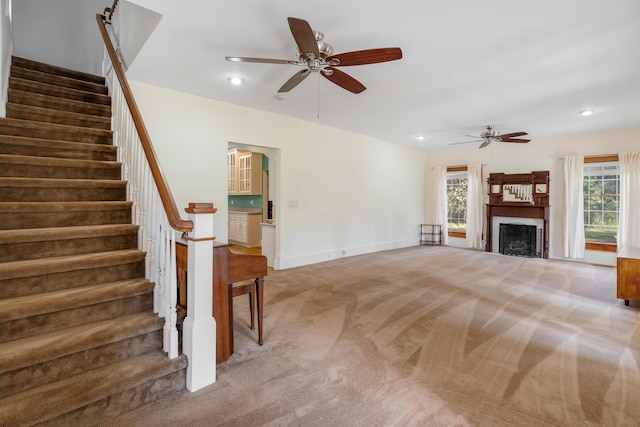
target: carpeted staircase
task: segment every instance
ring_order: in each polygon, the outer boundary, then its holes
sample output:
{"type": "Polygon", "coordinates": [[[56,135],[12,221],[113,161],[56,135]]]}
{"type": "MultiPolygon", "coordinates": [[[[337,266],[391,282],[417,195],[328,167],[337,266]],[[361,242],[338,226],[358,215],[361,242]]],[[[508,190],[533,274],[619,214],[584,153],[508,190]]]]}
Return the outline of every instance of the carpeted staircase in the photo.
{"type": "Polygon", "coordinates": [[[131,203],[126,201],[126,188],[112,143],[110,99],[103,78],[15,57],[12,62],[5,119],[0,117],[0,426],[43,424],[50,425],[93,425],[184,388],[187,361],[184,355],[172,360],[162,351],[162,328],[164,321],[152,312],[153,284],[144,278],[144,253],[137,249],[137,227],[131,224],[131,203]]]}

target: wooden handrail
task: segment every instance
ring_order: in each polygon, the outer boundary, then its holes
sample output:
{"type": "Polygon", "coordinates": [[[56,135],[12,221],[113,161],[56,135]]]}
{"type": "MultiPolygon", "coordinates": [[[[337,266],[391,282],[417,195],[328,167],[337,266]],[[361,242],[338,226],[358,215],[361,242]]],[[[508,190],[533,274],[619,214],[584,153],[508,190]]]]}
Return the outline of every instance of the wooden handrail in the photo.
{"type": "Polygon", "coordinates": [[[141,115],[133,96],[124,72],[118,58],[114,47],[105,26],[105,15],[96,14],[96,19],[109,56],[123,92],[123,94],[128,106],[150,168],[166,214],[170,225],[175,230],[184,232],[193,231],[193,222],[188,220],[182,220],[166,180],[158,162],[157,157],[152,145],[141,115]]]}

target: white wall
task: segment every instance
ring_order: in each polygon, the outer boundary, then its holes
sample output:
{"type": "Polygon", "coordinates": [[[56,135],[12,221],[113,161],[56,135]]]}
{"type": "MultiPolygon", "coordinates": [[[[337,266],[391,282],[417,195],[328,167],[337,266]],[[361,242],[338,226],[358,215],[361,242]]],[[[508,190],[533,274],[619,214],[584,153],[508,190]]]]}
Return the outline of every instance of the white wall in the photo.
{"type": "Polygon", "coordinates": [[[113,2],[109,0],[13,0],[14,38],[15,55],[30,59],[94,74],[101,74],[101,65],[103,57],[104,45],[98,27],[95,16],[103,11],[105,7],[110,7],[113,2]]]}
{"type": "Polygon", "coordinates": [[[13,28],[11,14],[12,16],[12,4],[11,0],[1,0],[0,3],[0,64],[0,117],[6,117],[6,108],[8,81],[11,62],[11,57],[13,53],[13,28]]]}
{"type": "Polygon", "coordinates": [[[164,171],[180,210],[190,202],[213,202],[218,209],[215,219],[215,232],[219,241],[227,242],[227,198],[226,155],[229,142],[281,149],[276,174],[277,198],[275,207],[277,214],[276,268],[287,268],[341,257],[418,244],[418,225],[424,221],[424,166],[427,154],[371,138],[269,113],[263,112],[135,82],[130,82],[164,171]]]}
{"type": "MultiPolygon", "coordinates": [[[[427,175],[431,176],[435,165],[464,165],[474,161],[485,164],[486,175],[493,172],[516,173],[527,173],[533,171],[550,170],[550,202],[551,208],[550,231],[550,257],[562,259],[562,212],[563,190],[563,171],[561,158],[569,154],[595,155],[616,154],[620,152],[640,150],[640,129],[632,129],[599,133],[572,135],[550,139],[539,139],[530,134],[532,141],[527,144],[494,143],[484,149],[479,149],[475,146],[468,146],[458,149],[430,152],[427,161],[427,175]]],[[[592,251],[587,251],[585,261],[601,264],[615,265],[615,254],[592,251]]],[[[427,184],[427,200],[425,217],[429,222],[434,216],[433,203],[434,195],[432,186],[427,184]]]]}

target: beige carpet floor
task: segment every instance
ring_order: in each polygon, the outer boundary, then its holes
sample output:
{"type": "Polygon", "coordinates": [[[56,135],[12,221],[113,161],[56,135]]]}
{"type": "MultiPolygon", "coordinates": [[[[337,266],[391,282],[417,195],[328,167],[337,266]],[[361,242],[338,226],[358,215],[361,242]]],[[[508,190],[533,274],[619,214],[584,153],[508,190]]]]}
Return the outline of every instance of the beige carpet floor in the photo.
{"type": "Polygon", "coordinates": [[[640,305],[625,306],[616,296],[616,269],[573,262],[512,257],[456,248],[420,246],[337,260],[268,274],[265,286],[265,345],[257,346],[256,332],[248,330],[248,310],[246,297],[235,298],[235,355],[218,367],[216,384],[194,393],[185,392],[125,415],[105,425],[177,426],[639,426],[640,420],[640,305]]]}

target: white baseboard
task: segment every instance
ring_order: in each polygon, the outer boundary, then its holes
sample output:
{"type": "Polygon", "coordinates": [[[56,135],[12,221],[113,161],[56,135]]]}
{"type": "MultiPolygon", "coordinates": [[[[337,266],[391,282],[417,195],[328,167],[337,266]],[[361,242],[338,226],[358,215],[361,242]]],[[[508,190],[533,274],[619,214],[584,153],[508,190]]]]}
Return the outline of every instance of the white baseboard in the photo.
{"type": "Polygon", "coordinates": [[[617,253],[613,252],[592,251],[588,250],[585,251],[585,257],[582,259],[573,259],[565,258],[562,254],[562,250],[557,249],[550,251],[550,258],[559,259],[569,261],[583,262],[592,264],[608,266],[615,267],[617,262],[617,253]]]}
{"type": "Polygon", "coordinates": [[[355,247],[351,247],[296,256],[286,257],[276,257],[274,264],[274,270],[284,269],[298,267],[347,257],[360,255],[388,250],[414,246],[419,244],[419,238],[413,238],[388,242],[383,242],[374,244],[355,247]]]}

